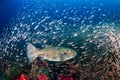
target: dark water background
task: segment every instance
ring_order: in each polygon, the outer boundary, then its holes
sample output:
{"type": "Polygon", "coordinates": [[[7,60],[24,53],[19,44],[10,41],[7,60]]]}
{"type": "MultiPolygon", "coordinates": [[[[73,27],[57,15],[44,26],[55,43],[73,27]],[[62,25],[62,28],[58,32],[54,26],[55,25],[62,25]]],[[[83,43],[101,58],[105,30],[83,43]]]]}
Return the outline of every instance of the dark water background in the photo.
{"type": "MultiPolygon", "coordinates": [[[[119,24],[120,22],[120,1],[118,0],[0,0],[0,47],[0,57],[1,63],[3,63],[9,60],[15,62],[13,61],[23,62],[25,58],[24,58],[26,51],[26,44],[29,42],[35,42],[39,41],[38,43],[42,45],[44,41],[43,39],[47,40],[47,44],[54,45],[52,46],[57,46],[62,40],[64,44],[61,46],[69,47],[76,50],[79,53],[80,53],[85,50],[80,48],[79,47],[83,45],[86,38],[85,35],[92,33],[93,29],[93,27],[99,24],[100,25],[104,25],[102,24],[106,23],[110,24],[113,23],[115,24],[114,26],[119,24]],[[83,34],[81,33],[84,29],[79,29],[81,25],[85,26],[85,28],[85,30],[87,25],[91,26],[90,30],[87,31],[83,34]],[[50,18],[42,22],[39,26],[43,26],[38,29],[34,29],[36,28],[34,27],[38,25],[40,21],[44,20],[46,16],[50,17],[50,18]],[[79,36],[75,38],[71,36],[74,32],[79,34],[79,36]],[[70,42],[76,43],[73,45],[69,45],[66,43],[72,43],[70,42]],[[56,26],[60,29],[57,31],[55,25],[56,26]],[[53,23],[49,23],[52,21],[56,21],[53,23]],[[44,34],[40,35],[40,33],[41,32],[44,34]],[[58,22],[62,20],[62,23],[58,22]],[[52,33],[57,32],[57,34],[52,33]],[[52,38],[55,37],[53,41],[52,38]],[[16,57],[17,58],[19,59],[17,61],[16,57]],[[39,33],[39,35],[36,34],[39,33]],[[65,41],[63,40],[66,39],[65,41]]],[[[32,44],[35,44],[37,48],[38,47],[40,46],[35,43],[32,44]]],[[[90,47],[95,47],[95,45],[91,44],[90,47]]],[[[95,51],[98,52],[100,51],[95,51]]]]}
{"type": "MultiPolygon", "coordinates": [[[[92,11],[92,8],[90,7],[94,7],[93,6],[101,8],[103,10],[99,13],[100,12],[97,12],[92,15],[97,15],[93,20],[94,23],[97,23],[103,20],[104,20],[104,16],[103,19],[101,16],[101,19],[98,18],[100,15],[104,13],[105,14],[106,14],[109,20],[105,20],[109,22],[110,21],[115,21],[119,22],[120,13],[119,8],[120,10],[120,1],[118,0],[65,0],[67,1],[61,0],[56,0],[52,1],[52,0],[47,1],[45,0],[46,1],[42,0],[44,1],[40,0],[42,1],[40,2],[44,4],[47,3],[46,8],[44,8],[49,10],[49,5],[54,2],[59,6],[54,7],[60,9],[63,9],[71,7],[77,7],[79,10],[79,14],[76,15],[79,15],[77,16],[82,15],[83,18],[86,14],[84,15],[83,13],[88,10],[91,11],[92,11]],[[63,6],[63,4],[68,4],[68,6],[66,7],[63,6]],[[82,5],[83,7],[86,6],[86,9],[82,9],[82,5]]],[[[34,0],[26,1],[28,0],[0,0],[0,28],[1,32],[4,28],[6,28],[10,22],[11,19],[16,17],[14,16],[16,15],[18,10],[23,6],[27,6],[24,4],[23,5],[24,2],[33,3],[29,5],[31,5],[31,9],[32,7],[32,6],[36,5],[35,3],[37,2],[34,0]]],[[[51,13],[50,13],[50,15],[55,15],[51,13]]],[[[86,15],[90,15],[89,13],[86,15]]],[[[52,9],[53,11],[54,9],[54,8],[52,9]]]]}

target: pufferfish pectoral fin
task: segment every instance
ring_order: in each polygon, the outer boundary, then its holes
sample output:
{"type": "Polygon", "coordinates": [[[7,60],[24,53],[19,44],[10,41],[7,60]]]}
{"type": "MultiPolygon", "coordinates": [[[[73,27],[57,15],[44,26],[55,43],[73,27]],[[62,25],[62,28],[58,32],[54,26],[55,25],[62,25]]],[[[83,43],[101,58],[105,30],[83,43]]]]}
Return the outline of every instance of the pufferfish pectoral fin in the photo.
{"type": "Polygon", "coordinates": [[[65,54],[64,53],[60,53],[60,60],[63,61],[65,60],[65,54]]]}
{"type": "Polygon", "coordinates": [[[33,62],[38,56],[37,52],[38,54],[38,50],[35,48],[37,47],[34,47],[30,42],[27,46],[27,56],[30,62],[33,62]]]}

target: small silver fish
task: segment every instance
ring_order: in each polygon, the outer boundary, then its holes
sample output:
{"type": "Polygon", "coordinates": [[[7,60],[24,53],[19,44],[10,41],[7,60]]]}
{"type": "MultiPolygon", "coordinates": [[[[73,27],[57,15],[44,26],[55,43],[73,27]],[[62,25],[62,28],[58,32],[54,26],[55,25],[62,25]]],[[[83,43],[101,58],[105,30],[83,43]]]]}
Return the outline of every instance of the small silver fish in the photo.
{"type": "Polygon", "coordinates": [[[38,57],[42,57],[44,59],[51,61],[64,61],[74,58],[77,54],[77,52],[71,49],[63,47],[47,47],[43,49],[40,50],[35,47],[31,44],[28,44],[27,47],[27,56],[30,62],[32,62],[38,57]]]}

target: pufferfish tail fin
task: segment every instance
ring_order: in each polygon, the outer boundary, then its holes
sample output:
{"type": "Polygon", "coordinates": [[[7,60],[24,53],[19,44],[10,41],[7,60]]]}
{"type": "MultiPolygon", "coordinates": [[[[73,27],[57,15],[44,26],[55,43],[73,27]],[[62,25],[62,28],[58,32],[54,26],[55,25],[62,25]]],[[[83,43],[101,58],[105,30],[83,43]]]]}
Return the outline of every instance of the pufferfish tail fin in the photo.
{"type": "Polygon", "coordinates": [[[33,46],[30,42],[27,46],[27,56],[30,62],[33,62],[38,56],[38,48],[37,50],[35,46],[33,46]]]}

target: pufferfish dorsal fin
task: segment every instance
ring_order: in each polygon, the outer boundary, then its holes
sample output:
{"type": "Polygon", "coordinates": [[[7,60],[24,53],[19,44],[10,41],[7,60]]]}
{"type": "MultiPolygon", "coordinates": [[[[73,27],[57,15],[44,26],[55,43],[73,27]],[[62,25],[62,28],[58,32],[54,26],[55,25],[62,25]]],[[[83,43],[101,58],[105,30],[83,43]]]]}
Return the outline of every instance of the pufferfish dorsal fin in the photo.
{"type": "Polygon", "coordinates": [[[41,47],[44,48],[48,48],[53,46],[51,45],[43,44],[41,47]]]}

